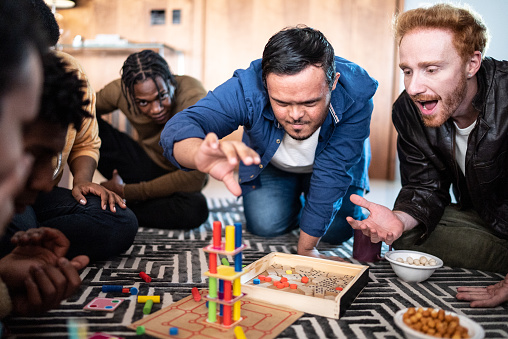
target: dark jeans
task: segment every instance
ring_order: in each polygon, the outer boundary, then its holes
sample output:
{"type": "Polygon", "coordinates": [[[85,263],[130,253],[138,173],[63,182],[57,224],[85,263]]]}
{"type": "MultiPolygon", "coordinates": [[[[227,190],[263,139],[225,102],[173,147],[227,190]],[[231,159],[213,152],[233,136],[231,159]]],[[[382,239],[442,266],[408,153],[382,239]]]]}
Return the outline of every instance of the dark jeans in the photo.
{"type": "MultiPolygon", "coordinates": [[[[267,165],[260,175],[262,186],[245,195],[243,199],[247,230],[256,235],[267,237],[274,237],[288,232],[298,227],[301,213],[305,201],[304,196],[308,192],[311,174],[296,174],[280,170],[272,165],[267,165]]],[[[359,220],[364,219],[362,209],[352,203],[349,198],[351,194],[357,194],[363,196],[363,189],[351,185],[343,199],[341,208],[337,213],[334,220],[321,240],[333,244],[340,244],[353,236],[353,230],[346,220],[347,215],[359,220]]]]}
{"type": "Polygon", "coordinates": [[[496,272],[504,274],[508,273],[508,240],[500,238],[491,232],[488,227],[475,211],[471,210],[462,211],[454,206],[448,206],[435,230],[430,235],[428,239],[421,245],[414,245],[424,232],[423,227],[418,227],[406,232],[392,244],[395,249],[403,249],[419,251],[434,255],[442,259],[446,266],[465,268],[496,272]]]}
{"type": "MultiPolygon", "coordinates": [[[[139,144],[128,135],[117,130],[108,123],[99,117],[99,135],[102,141],[101,152],[98,169],[105,178],[110,179],[115,168],[126,184],[137,183],[144,181],[150,181],[168,173],[168,171],[160,167],[154,162],[150,158],[139,144]]],[[[201,192],[177,192],[168,196],[150,199],[145,201],[134,202],[126,201],[138,219],[140,226],[165,229],[191,229],[200,226],[208,217],[208,210],[206,198],[201,192]]]]}
{"type": "Polygon", "coordinates": [[[44,192],[40,193],[35,204],[26,208],[25,212],[15,215],[9,226],[1,242],[2,254],[4,255],[11,251],[13,247],[10,243],[10,239],[15,232],[43,226],[55,228],[63,232],[70,241],[71,245],[67,255],[68,259],[83,254],[88,255],[92,261],[107,259],[128,250],[134,240],[138,228],[138,224],[134,214],[130,209],[122,209],[117,207],[115,214],[108,209],[102,211],[100,198],[94,195],[86,195],[87,205],[81,205],[73,197],[69,189],[56,187],[50,192],[44,192]]]}

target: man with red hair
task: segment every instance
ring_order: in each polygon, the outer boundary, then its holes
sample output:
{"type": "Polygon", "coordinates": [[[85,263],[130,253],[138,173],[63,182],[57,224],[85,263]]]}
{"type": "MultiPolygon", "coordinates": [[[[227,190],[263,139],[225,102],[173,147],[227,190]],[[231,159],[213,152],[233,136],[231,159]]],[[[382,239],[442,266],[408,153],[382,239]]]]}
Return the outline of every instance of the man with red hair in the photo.
{"type": "MultiPolygon", "coordinates": [[[[498,272],[508,274],[508,75],[508,62],[485,57],[488,40],[488,30],[480,17],[470,9],[446,4],[438,4],[431,7],[414,9],[400,14],[395,20],[395,36],[399,47],[400,67],[403,72],[405,89],[393,105],[393,122],[398,132],[398,150],[400,161],[402,188],[396,200],[393,211],[356,196],[350,199],[355,203],[370,210],[370,217],[363,221],[348,219],[353,228],[362,230],[374,242],[384,241],[398,249],[410,249],[433,254],[443,259],[444,265],[498,272]],[[451,204],[450,186],[457,203],[451,204]]],[[[460,288],[456,298],[473,301],[471,307],[496,306],[508,300],[508,275],[505,280],[488,288],[460,288]]]]}

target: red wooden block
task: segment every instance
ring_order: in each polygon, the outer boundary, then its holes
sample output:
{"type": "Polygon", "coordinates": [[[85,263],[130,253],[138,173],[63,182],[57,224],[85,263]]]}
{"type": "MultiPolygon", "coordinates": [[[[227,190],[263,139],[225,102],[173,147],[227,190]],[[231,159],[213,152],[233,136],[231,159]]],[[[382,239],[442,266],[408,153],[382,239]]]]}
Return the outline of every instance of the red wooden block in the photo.
{"type": "Polygon", "coordinates": [[[191,291],[194,299],[197,303],[198,302],[201,300],[201,294],[200,294],[198,289],[197,287],[193,287],[191,291]]]}
{"type": "Polygon", "coordinates": [[[144,281],[148,283],[151,282],[152,278],[149,276],[144,272],[140,272],[139,275],[144,281]]]}

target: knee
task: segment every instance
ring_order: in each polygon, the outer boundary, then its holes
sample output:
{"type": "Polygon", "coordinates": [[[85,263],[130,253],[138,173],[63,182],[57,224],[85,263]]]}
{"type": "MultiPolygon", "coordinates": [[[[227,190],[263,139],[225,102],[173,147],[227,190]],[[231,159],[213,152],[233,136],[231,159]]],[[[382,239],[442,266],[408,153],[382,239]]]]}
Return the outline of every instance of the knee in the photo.
{"type": "Polygon", "coordinates": [[[109,225],[105,229],[109,230],[105,236],[106,239],[109,239],[108,243],[113,255],[117,255],[127,250],[133,243],[138,230],[138,221],[134,213],[129,208],[123,209],[118,208],[117,210],[109,221],[109,225]]]}
{"type": "Polygon", "coordinates": [[[246,227],[247,231],[255,235],[263,237],[275,237],[286,233],[295,227],[288,227],[289,223],[281,221],[277,221],[276,219],[264,216],[259,214],[253,216],[247,217],[246,215],[246,227]]]}
{"type": "Polygon", "coordinates": [[[136,216],[132,210],[128,208],[125,209],[117,209],[116,215],[117,214],[115,222],[117,226],[126,237],[134,239],[137,233],[139,226],[138,221],[136,216]]]}

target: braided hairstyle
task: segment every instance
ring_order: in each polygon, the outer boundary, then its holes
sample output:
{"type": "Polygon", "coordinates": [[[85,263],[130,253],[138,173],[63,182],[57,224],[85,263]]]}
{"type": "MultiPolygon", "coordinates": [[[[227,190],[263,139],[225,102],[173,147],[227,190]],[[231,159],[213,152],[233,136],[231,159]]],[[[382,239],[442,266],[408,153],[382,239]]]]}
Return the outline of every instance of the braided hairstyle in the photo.
{"type": "MultiPolygon", "coordinates": [[[[176,80],[174,76],[171,72],[169,66],[162,56],[151,50],[145,50],[129,55],[122,67],[121,72],[122,91],[125,97],[130,99],[128,102],[128,107],[130,110],[131,102],[135,104],[134,92],[134,85],[151,78],[160,93],[156,80],[157,77],[161,77],[165,81],[170,93],[170,99],[173,100],[174,94],[176,92],[177,86],[176,80]]],[[[162,106],[162,99],[159,93],[159,100],[162,106]]],[[[138,107],[135,105],[137,113],[140,113],[138,107]]]]}

